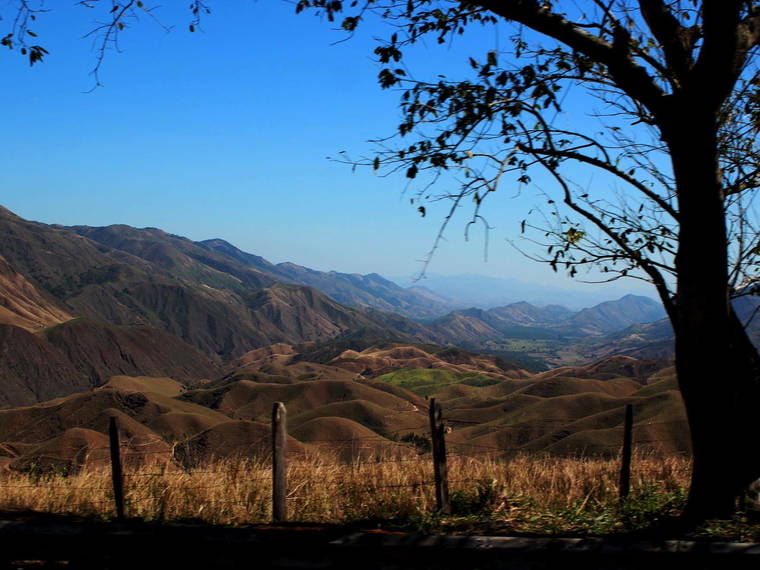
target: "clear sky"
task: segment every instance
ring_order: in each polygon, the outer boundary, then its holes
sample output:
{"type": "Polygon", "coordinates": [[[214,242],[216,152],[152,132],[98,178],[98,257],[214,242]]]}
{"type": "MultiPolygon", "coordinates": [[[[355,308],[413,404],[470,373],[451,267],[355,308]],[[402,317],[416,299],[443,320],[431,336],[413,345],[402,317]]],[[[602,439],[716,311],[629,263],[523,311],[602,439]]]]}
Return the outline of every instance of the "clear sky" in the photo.
{"type": "MultiPolygon", "coordinates": [[[[196,240],[219,237],[273,262],[290,261],[322,270],[412,276],[434,240],[444,209],[434,208],[422,219],[404,194],[404,178],[384,178],[325,159],[343,150],[356,157],[370,153],[369,139],[393,133],[398,122],[398,93],[380,90],[375,79],[380,66],[372,58],[373,36],[388,34],[373,25],[361,28],[354,39],[335,44],[346,35],[310,14],[295,16],[293,5],[280,0],[211,3],[212,14],[204,18],[201,31],[189,33],[187,2],[170,2],[155,12],[161,23],[175,27],[168,33],[146,17],[122,33],[121,53],[109,52],[101,71],[102,86],[92,92],[93,41],[81,37],[95,26],[96,11],[49,2],[32,29],[50,53],[45,62],[32,67],[16,52],[1,51],[5,87],[0,92],[0,113],[4,142],[0,160],[0,203],[23,217],[48,223],[100,225],[124,223],[139,227],[155,226],[196,240]]],[[[485,262],[483,231],[475,231],[467,243],[463,237],[465,214],[453,222],[430,270],[439,274],[472,273],[575,286],[546,267],[523,259],[505,240],[517,237],[519,221],[529,208],[541,201],[535,188],[514,199],[507,187],[485,211],[492,226],[485,262]]],[[[498,42],[493,31],[472,31],[449,46],[423,45],[410,56],[409,67],[422,73],[452,73],[465,68],[468,54],[482,55],[498,42]]],[[[14,2],[3,4],[1,25],[7,26],[14,2]]],[[[641,293],[642,287],[631,281],[626,287],[641,293]]]]}

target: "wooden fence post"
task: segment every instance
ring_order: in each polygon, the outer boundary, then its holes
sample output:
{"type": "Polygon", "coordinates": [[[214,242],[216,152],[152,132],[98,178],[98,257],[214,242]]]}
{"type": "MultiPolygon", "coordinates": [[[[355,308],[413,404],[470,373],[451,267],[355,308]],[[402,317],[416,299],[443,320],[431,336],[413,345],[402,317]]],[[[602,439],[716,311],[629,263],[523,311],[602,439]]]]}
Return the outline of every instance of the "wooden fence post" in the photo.
{"type": "Polygon", "coordinates": [[[429,413],[435,481],[436,502],[438,511],[448,515],[451,512],[449,500],[448,477],[448,473],[445,442],[445,430],[442,419],[442,411],[435,398],[430,398],[429,413]]]}
{"type": "Polygon", "coordinates": [[[272,478],[273,482],[272,489],[272,522],[283,522],[287,520],[287,507],[286,503],[287,489],[287,475],[286,442],[287,433],[286,418],[286,408],[282,402],[275,402],[272,411],[272,478]]]}
{"type": "Polygon", "coordinates": [[[629,495],[630,489],[630,481],[632,454],[633,409],[632,404],[627,404],[625,410],[624,435],[621,463],[619,498],[624,499],[629,495]]]}
{"type": "Polygon", "coordinates": [[[111,416],[109,419],[109,432],[110,452],[112,475],[112,479],[117,519],[124,520],[124,498],[123,477],[120,452],[119,435],[118,429],[115,417],[111,416]]]}

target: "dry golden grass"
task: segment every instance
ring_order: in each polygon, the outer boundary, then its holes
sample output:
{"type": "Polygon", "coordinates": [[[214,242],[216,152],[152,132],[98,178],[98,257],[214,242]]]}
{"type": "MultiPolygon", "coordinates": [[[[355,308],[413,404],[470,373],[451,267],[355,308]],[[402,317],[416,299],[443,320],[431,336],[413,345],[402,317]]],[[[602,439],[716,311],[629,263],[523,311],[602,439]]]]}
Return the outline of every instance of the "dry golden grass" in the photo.
{"type": "MultiPolygon", "coordinates": [[[[545,519],[549,513],[581,513],[617,503],[619,462],[606,459],[526,456],[503,460],[458,456],[449,458],[450,487],[454,509],[462,514],[487,514],[491,520],[511,521],[519,527],[519,521],[545,519]]],[[[428,455],[349,463],[342,463],[321,456],[291,461],[289,467],[289,518],[294,521],[343,522],[354,520],[385,520],[408,521],[423,518],[435,509],[432,464],[428,455]]],[[[271,473],[268,461],[227,459],[184,470],[176,467],[128,466],[124,472],[127,516],[153,520],[200,520],[215,524],[239,524],[269,521],[271,511],[271,473]]],[[[114,513],[110,470],[104,467],[91,467],[71,475],[55,474],[37,475],[8,471],[0,477],[0,509],[63,513],[110,518],[114,513]]],[[[666,493],[682,490],[687,485],[690,462],[682,457],[636,454],[631,482],[634,495],[638,489],[654,489],[666,493]]]]}

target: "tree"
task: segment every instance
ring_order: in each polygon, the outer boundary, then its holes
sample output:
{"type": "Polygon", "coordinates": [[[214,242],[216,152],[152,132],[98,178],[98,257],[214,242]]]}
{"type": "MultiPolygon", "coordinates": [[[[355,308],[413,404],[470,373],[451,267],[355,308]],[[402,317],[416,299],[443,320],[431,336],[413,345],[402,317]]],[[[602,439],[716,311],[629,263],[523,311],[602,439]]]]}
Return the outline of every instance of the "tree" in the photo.
{"type": "Polygon", "coordinates": [[[551,175],[559,197],[546,196],[550,207],[541,224],[524,220],[522,231],[537,230],[547,253],[541,260],[575,275],[581,267],[596,266],[610,281],[627,275],[652,282],[674,327],[677,373],[691,428],[694,465],[685,518],[693,521],[730,516],[743,489],[760,476],[760,456],[754,452],[755,408],[760,399],[760,358],[730,302],[733,296],[757,292],[759,245],[752,200],[760,183],[760,158],[757,135],[760,125],[760,75],[756,67],[760,28],[760,3],[753,0],[599,0],[581,3],[552,0],[453,1],[415,0],[301,0],[295,10],[314,9],[351,33],[367,19],[378,16],[393,26],[391,34],[374,51],[383,65],[378,77],[382,88],[401,88],[402,121],[393,140],[383,140],[375,157],[359,162],[387,172],[402,171],[411,181],[427,177],[417,199],[429,194],[431,185],[458,180],[457,190],[437,195],[453,202],[444,226],[465,199],[474,201],[472,222],[479,220],[484,201],[504,183],[527,184],[537,168],[551,175]],[[511,40],[508,52],[488,51],[481,60],[470,58],[472,77],[461,80],[437,79],[433,81],[414,80],[402,64],[405,49],[427,37],[444,44],[473,25],[493,25],[511,40]],[[592,96],[602,108],[590,124],[555,120],[570,89],[592,96]],[[578,185],[579,167],[592,169],[619,188],[617,200],[607,191],[578,185]]]}

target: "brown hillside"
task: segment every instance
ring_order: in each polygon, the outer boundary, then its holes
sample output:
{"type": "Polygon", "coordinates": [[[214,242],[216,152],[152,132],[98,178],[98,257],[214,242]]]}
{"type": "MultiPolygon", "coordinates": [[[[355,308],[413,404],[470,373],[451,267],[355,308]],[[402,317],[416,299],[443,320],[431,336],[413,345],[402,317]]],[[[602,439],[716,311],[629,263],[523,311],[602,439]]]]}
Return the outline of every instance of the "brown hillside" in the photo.
{"type": "Polygon", "coordinates": [[[114,375],[137,376],[171,377],[189,385],[205,378],[213,378],[219,374],[219,369],[204,355],[175,336],[154,328],[145,326],[117,326],[87,319],[75,319],[51,328],[45,332],[46,339],[63,352],[74,366],[89,378],[93,386],[104,384],[114,375]]]}
{"type": "Polygon", "coordinates": [[[309,351],[314,349],[314,343],[298,346],[282,343],[278,343],[250,351],[232,362],[226,368],[228,378],[253,380],[267,382],[288,382],[320,379],[343,380],[356,380],[377,376],[401,369],[441,369],[463,374],[478,374],[501,378],[518,378],[529,377],[528,373],[514,364],[494,356],[477,354],[453,347],[392,343],[379,344],[363,350],[343,350],[328,361],[318,363],[307,360],[309,351]]]}
{"type": "MultiPolygon", "coordinates": [[[[4,455],[13,457],[12,468],[30,468],[42,455],[49,459],[45,465],[72,468],[80,466],[85,459],[90,462],[99,456],[91,443],[105,440],[96,438],[89,432],[96,432],[106,438],[111,417],[116,418],[119,427],[125,461],[150,462],[171,460],[171,443],[197,434],[230,419],[212,410],[155,393],[124,392],[105,387],[95,391],[76,394],[29,407],[0,411],[0,440],[3,444],[4,455]]],[[[100,449],[100,454],[108,452],[100,449]]]]}
{"type": "Polygon", "coordinates": [[[378,434],[391,437],[403,431],[403,433],[428,429],[429,421],[427,412],[422,410],[416,411],[388,412],[389,410],[374,403],[364,400],[353,400],[344,402],[334,402],[295,416],[288,420],[289,429],[294,430],[319,417],[333,417],[346,418],[363,426],[378,434]]]}
{"type": "Polygon", "coordinates": [[[164,440],[170,443],[177,442],[184,442],[197,435],[221,423],[228,421],[230,420],[222,415],[214,416],[205,414],[182,412],[167,412],[148,422],[146,426],[164,440]]]}
{"type": "Polygon", "coordinates": [[[460,384],[449,385],[435,392],[435,397],[440,401],[445,401],[450,406],[459,406],[461,401],[461,403],[482,401],[490,399],[498,399],[513,393],[520,389],[533,384],[531,380],[505,380],[496,384],[485,386],[475,386],[460,384]]]}
{"type": "Polygon", "coordinates": [[[360,424],[347,418],[346,417],[318,417],[307,422],[292,430],[291,434],[300,441],[310,444],[310,448],[335,454],[341,459],[348,460],[359,458],[365,459],[377,456],[386,457],[390,455],[401,455],[413,452],[409,447],[392,442],[360,424]]]}
{"type": "Polygon", "coordinates": [[[591,378],[583,378],[559,376],[539,380],[517,391],[528,395],[534,395],[544,398],[550,398],[572,394],[577,394],[591,392],[621,397],[633,394],[642,386],[635,381],[627,378],[620,378],[604,381],[591,378]]]}
{"type": "MultiPolygon", "coordinates": [[[[244,420],[235,420],[220,423],[198,434],[177,448],[179,456],[190,462],[231,457],[268,457],[271,453],[270,449],[271,434],[269,424],[255,422],[244,420]]],[[[292,437],[288,436],[287,441],[287,450],[289,455],[304,455],[307,449],[298,441],[292,437]]]]}
{"type": "Polygon", "coordinates": [[[456,339],[460,342],[476,345],[489,340],[500,338],[503,336],[499,331],[481,319],[457,312],[453,312],[435,321],[433,329],[436,333],[446,339],[456,339]]]}
{"type": "Polygon", "coordinates": [[[90,379],[74,366],[64,353],[40,336],[33,334],[22,328],[0,323],[0,408],[28,405],[73,393],[88,390],[91,386],[90,379]]]}
{"type": "Polygon", "coordinates": [[[21,274],[16,271],[4,257],[0,254],[0,323],[14,325],[25,329],[31,332],[72,319],[71,315],[59,307],[52,299],[44,296],[21,274]]]}
{"type": "Polygon", "coordinates": [[[298,360],[299,353],[294,345],[283,343],[277,343],[250,351],[231,362],[225,368],[229,379],[244,379],[262,382],[273,382],[288,383],[292,382],[323,379],[344,380],[351,380],[362,377],[345,369],[329,365],[298,360]]]}
{"type": "Polygon", "coordinates": [[[66,472],[77,466],[90,465],[104,465],[109,459],[108,444],[108,436],[94,430],[83,428],[70,428],[58,436],[31,448],[24,456],[13,459],[9,465],[12,469],[23,470],[37,469],[44,470],[53,469],[66,472]]]}
{"type": "Polygon", "coordinates": [[[460,349],[433,347],[427,350],[425,346],[394,344],[388,346],[371,347],[362,351],[346,350],[329,363],[368,377],[378,376],[401,369],[422,369],[427,368],[447,370],[462,373],[476,373],[504,379],[511,378],[524,378],[532,375],[513,364],[493,356],[469,353],[460,349]]]}
{"type": "Polygon", "coordinates": [[[286,404],[290,416],[296,416],[333,402],[360,400],[369,401],[392,412],[412,410],[417,397],[411,396],[407,399],[356,382],[316,380],[311,382],[292,384],[264,384],[242,380],[217,388],[187,391],[182,398],[238,418],[262,421],[269,421],[273,403],[278,401],[286,404]]]}
{"type": "MultiPolygon", "coordinates": [[[[51,226],[24,220],[6,211],[0,218],[0,255],[42,295],[50,297],[60,309],[72,315],[105,321],[113,325],[148,325],[172,334],[211,356],[227,360],[241,355],[253,348],[277,342],[298,343],[317,340],[328,340],[350,331],[366,329],[381,330],[386,337],[405,338],[410,336],[395,330],[357,310],[346,308],[310,287],[277,284],[277,279],[228,255],[192,241],[151,228],[140,230],[126,226],[100,228],[51,226]]],[[[155,374],[146,370],[126,374],[155,374]]]]}
{"type": "Polygon", "coordinates": [[[381,381],[369,379],[357,381],[358,383],[376,390],[387,393],[409,403],[413,409],[416,408],[423,411],[428,410],[428,400],[401,387],[381,381]]]}
{"type": "Polygon", "coordinates": [[[197,383],[201,378],[214,378],[221,372],[206,356],[177,338],[151,327],[120,327],[86,319],[73,319],[35,334],[11,325],[0,323],[0,407],[28,405],[83,391],[105,383],[114,375],[172,377],[189,384],[197,383]]]}
{"type": "Polygon", "coordinates": [[[7,443],[23,442],[30,443],[40,443],[56,437],[68,428],[83,427],[106,433],[108,428],[108,410],[115,410],[134,421],[124,428],[124,438],[150,436],[149,430],[143,427],[165,413],[176,412],[196,414],[212,418],[229,419],[215,411],[154,393],[137,393],[121,392],[110,388],[68,396],[33,406],[0,411],[0,442],[7,443]]]}
{"type": "Polygon", "coordinates": [[[134,377],[119,375],[113,377],[99,389],[111,389],[123,392],[154,392],[169,397],[174,397],[179,395],[185,391],[185,387],[180,383],[170,378],[162,377],[150,377],[144,376],[134,377]]]}
{"type": "Polygon", "coordinates": [[[291,430],[291,434],[300,441],[307,443],[325,444],[331,446],[336,443],[360,448],[368,443],[375,445],[387,440],[365,426],[346,418],[333,416],[331,417],[318,417],[310,420],[291,430]]]}
{"type": "Polygon", "coordinates": [[[670,365],[670,361],[663,359],[640,359],[625,355],[616,355],[604,358],[588,365],[571,367],[567,366],[556,368],[536,375],[536,379],[550,378],[558,376],[606,380],[623,377],[632,378],[643,382],[651,375],[670,365]]]}
{"type": "Polygon", "coordinates": [[[298,351],[294,345],[283,343],[275,343],[269,345],[254,349],[231,361],[228,366],[231,370],[235,370],[252,365],[258,365],[263,362],[275,362],[285,364],[290,362],[294,356],[298,354],[298,351]]]}
{"type": "Polygon", "coordinates": [[[491,398],[484,400],[477,400],[474,396],[444,403],[446,411],[444,416],[449,424],[458,428],[476,424],[483,424],[491,422],[500,422],[505,420],[509,414],[525,408],[542,400],[537,396],[517,394],[500,399],[491,398]]]}

